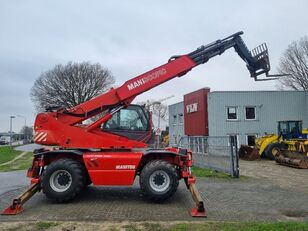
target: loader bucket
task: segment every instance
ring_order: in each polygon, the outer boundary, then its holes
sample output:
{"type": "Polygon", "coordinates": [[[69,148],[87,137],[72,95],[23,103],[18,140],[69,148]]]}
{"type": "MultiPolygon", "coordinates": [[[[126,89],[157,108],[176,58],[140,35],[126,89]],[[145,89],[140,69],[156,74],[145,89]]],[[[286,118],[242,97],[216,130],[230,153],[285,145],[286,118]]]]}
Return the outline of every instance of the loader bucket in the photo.
{"type": "Polygon", "coordinates": [[[239,158],[245,160],[252,161],[260,159],[260,155],[258,150],[257,148],[253,148],[247,145],[241,145],[240,149],[239,150],[239,158]]]}
{"type": "Polygon", "coordinates": [[[308,158],[306,155],[306,153],[297,151],[281,150],[275,157],[275,161],[280,164],[283,165],[292,167],[297,168],[304,169],[308,169],[308,158]]]}

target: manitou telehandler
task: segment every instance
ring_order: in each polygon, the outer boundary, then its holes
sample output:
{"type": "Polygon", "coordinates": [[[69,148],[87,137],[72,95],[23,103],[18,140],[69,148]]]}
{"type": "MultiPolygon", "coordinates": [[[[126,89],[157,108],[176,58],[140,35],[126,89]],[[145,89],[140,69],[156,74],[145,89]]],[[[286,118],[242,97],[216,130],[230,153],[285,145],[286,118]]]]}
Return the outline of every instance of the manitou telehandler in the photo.
{"type": "Polygon", "coordinates": [[[35,132],[34,143],[52,147],[35,150],[32,167],[28,171],[27,176],[31,178],[31,184],[25,192],[13,200],[13,204],[3,211],[3,214],[17,214],[23,210],[22,205],[36,192],[42,190],[47,197],[57,202],[67,202],[76,197],[83,188],[90,184],[97,185],[127,186],[132,185],[138,175],[142,193],[145,197],[155,201],[162,201],[168,199],[176,192],[180,178],[184,180],[197,206],[191,210],[191,216],[206,216],[204,205],[199,193],[195,186],[196,178],[191,174],[192,158],[192,151],[173,147],[161,149],[147,149],[147,142],[152,134],[151,115],[141,106],[131,104],[135,97],[146,91],[174,78],[183,76],[193,68],[206,62],[213,57],[221,54],[226,50],[233,47],[240,57],[244,60],[251,75],[255,80],[268,80],[273,78],[258,79],[257,76],[265,73],[269,78],[270,64],[266,45],[262,44],[250,52],[240,36],[244,32],[239,32],[224,39],[215,41],[205,46],[200,47],[194,51],[185,55],[172,56],[167,63],[125,82],[122,86],[112,89],[105,93],[72,108],[52,107],[37,115],[34,126],[35,132]],[[87,125],[82,122],[98,115],[102,115],[99,119],[87,125]]]}

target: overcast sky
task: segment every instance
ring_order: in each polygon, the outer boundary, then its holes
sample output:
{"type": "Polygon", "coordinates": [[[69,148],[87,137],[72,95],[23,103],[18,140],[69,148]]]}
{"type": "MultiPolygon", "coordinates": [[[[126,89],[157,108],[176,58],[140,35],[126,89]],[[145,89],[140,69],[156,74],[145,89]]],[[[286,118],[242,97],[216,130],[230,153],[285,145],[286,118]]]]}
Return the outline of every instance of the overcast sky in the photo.
{"type": "MultiPolygon", "coordinates": [[[[77,62],[86,61],[97,62],[111,70],[116,79],[116,85],[121,85],[124,81],[151,69],[166,62],[170,56],[187,53],[202,45],[227,36],[238,31],[244,31],[243,38],[247,45],[251,49],[265,41],[268,45],[273,72],[275,72],[280,56],[291,42],[307,35],[308,9],[308,1],[304,0],[274,1],[247,1],[243,0],[233,1],[187,1],[166,1],[162,0],[150,1],[84,1],[70,0],[31,1],[11,0],[9,1],[0,1],[0,132],[9,130],[9,115],[21,115],[27,117],[27,125],[32,125],[35,117],[35,111],[29,95],[32,86],[36,78],[43,72],[52,68],[57,64],[65,64],[70,61],[77,62]]],[[[149,99],[160,99],[172,95],[176,96],[166,102],[170,104],[181,101],[184,94],[205,87],[210,87],[212,91],[229,90],[275,90],[276,82],[255,82],[249,76],[244,64],[234,51],[230,50],[219,57],[213,58],[209,62],[194,69],[186,76],[172,80],[141,95],[137,100],[142,101],[149,99]]],[[[13,121],[13,131],[18,132],[24,123],[24,117],[16,117],[13,121]]]]}

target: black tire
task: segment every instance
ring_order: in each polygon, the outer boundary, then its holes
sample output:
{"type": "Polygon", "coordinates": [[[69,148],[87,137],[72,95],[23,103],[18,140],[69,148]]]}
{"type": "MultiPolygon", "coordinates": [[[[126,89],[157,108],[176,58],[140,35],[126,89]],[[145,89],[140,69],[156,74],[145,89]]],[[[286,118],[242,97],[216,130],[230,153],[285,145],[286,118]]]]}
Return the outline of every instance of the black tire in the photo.
{"type": "Polygon", "coordinates": [[[153,201],[157,202],[161,202],[166,200],[173,196],[177,189],[179,182],[179,177],[175,166],[166,161],[160,160],[155,160],[146,164],[146,165],[142,170],[140,176],[140,186],[143,196],[153,201]]]}
{"type": "Polygon", "coordinates": [[[283,149],[285,149],[285,146],[283,144],[279,143],[273,143],[268,145],[265,151],[265,155],[267,158],[271,160],[275,160],[275,157],[278,152],[283,149]]]}
{"type": "Polygon", "coordinates": [[[60,159],[53,162],[44,170],[42,177],[42,181],[41,186],[44,193],[48,198],[59,203],[67,202],[75,198],[79,193],[85,186],[86,179],[85,178],[85,172],[84,168],[81,163],[75,160],[71,159],[63,158],[65,159],[60,159]]]}
{"type": "Polygon", "coordinates": [[[86,174],[85,179],[84,187],[86,187],[92,184],[91,178],[90,177],[88,173],[86,171],[88,170],[85,169],[86,174]]]}

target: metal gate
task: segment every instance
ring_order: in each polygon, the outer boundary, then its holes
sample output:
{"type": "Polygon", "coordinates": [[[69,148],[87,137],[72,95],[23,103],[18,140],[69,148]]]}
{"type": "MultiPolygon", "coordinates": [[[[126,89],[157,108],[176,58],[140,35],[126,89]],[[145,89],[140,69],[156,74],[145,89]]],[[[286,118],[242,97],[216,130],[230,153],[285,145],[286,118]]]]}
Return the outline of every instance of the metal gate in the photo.
{"type": "Polygon", "coordinates": [[[237,146],[230,137],[226,136],[220,137],[196,136],[186,136],[181,138],[179,145],[180,147],[192,150],[193,154],[193,162],[195,166],[200,167],[204,167],[223,172],[230,174],[233,177],[239,177],[239,166],[237,146]]]}

